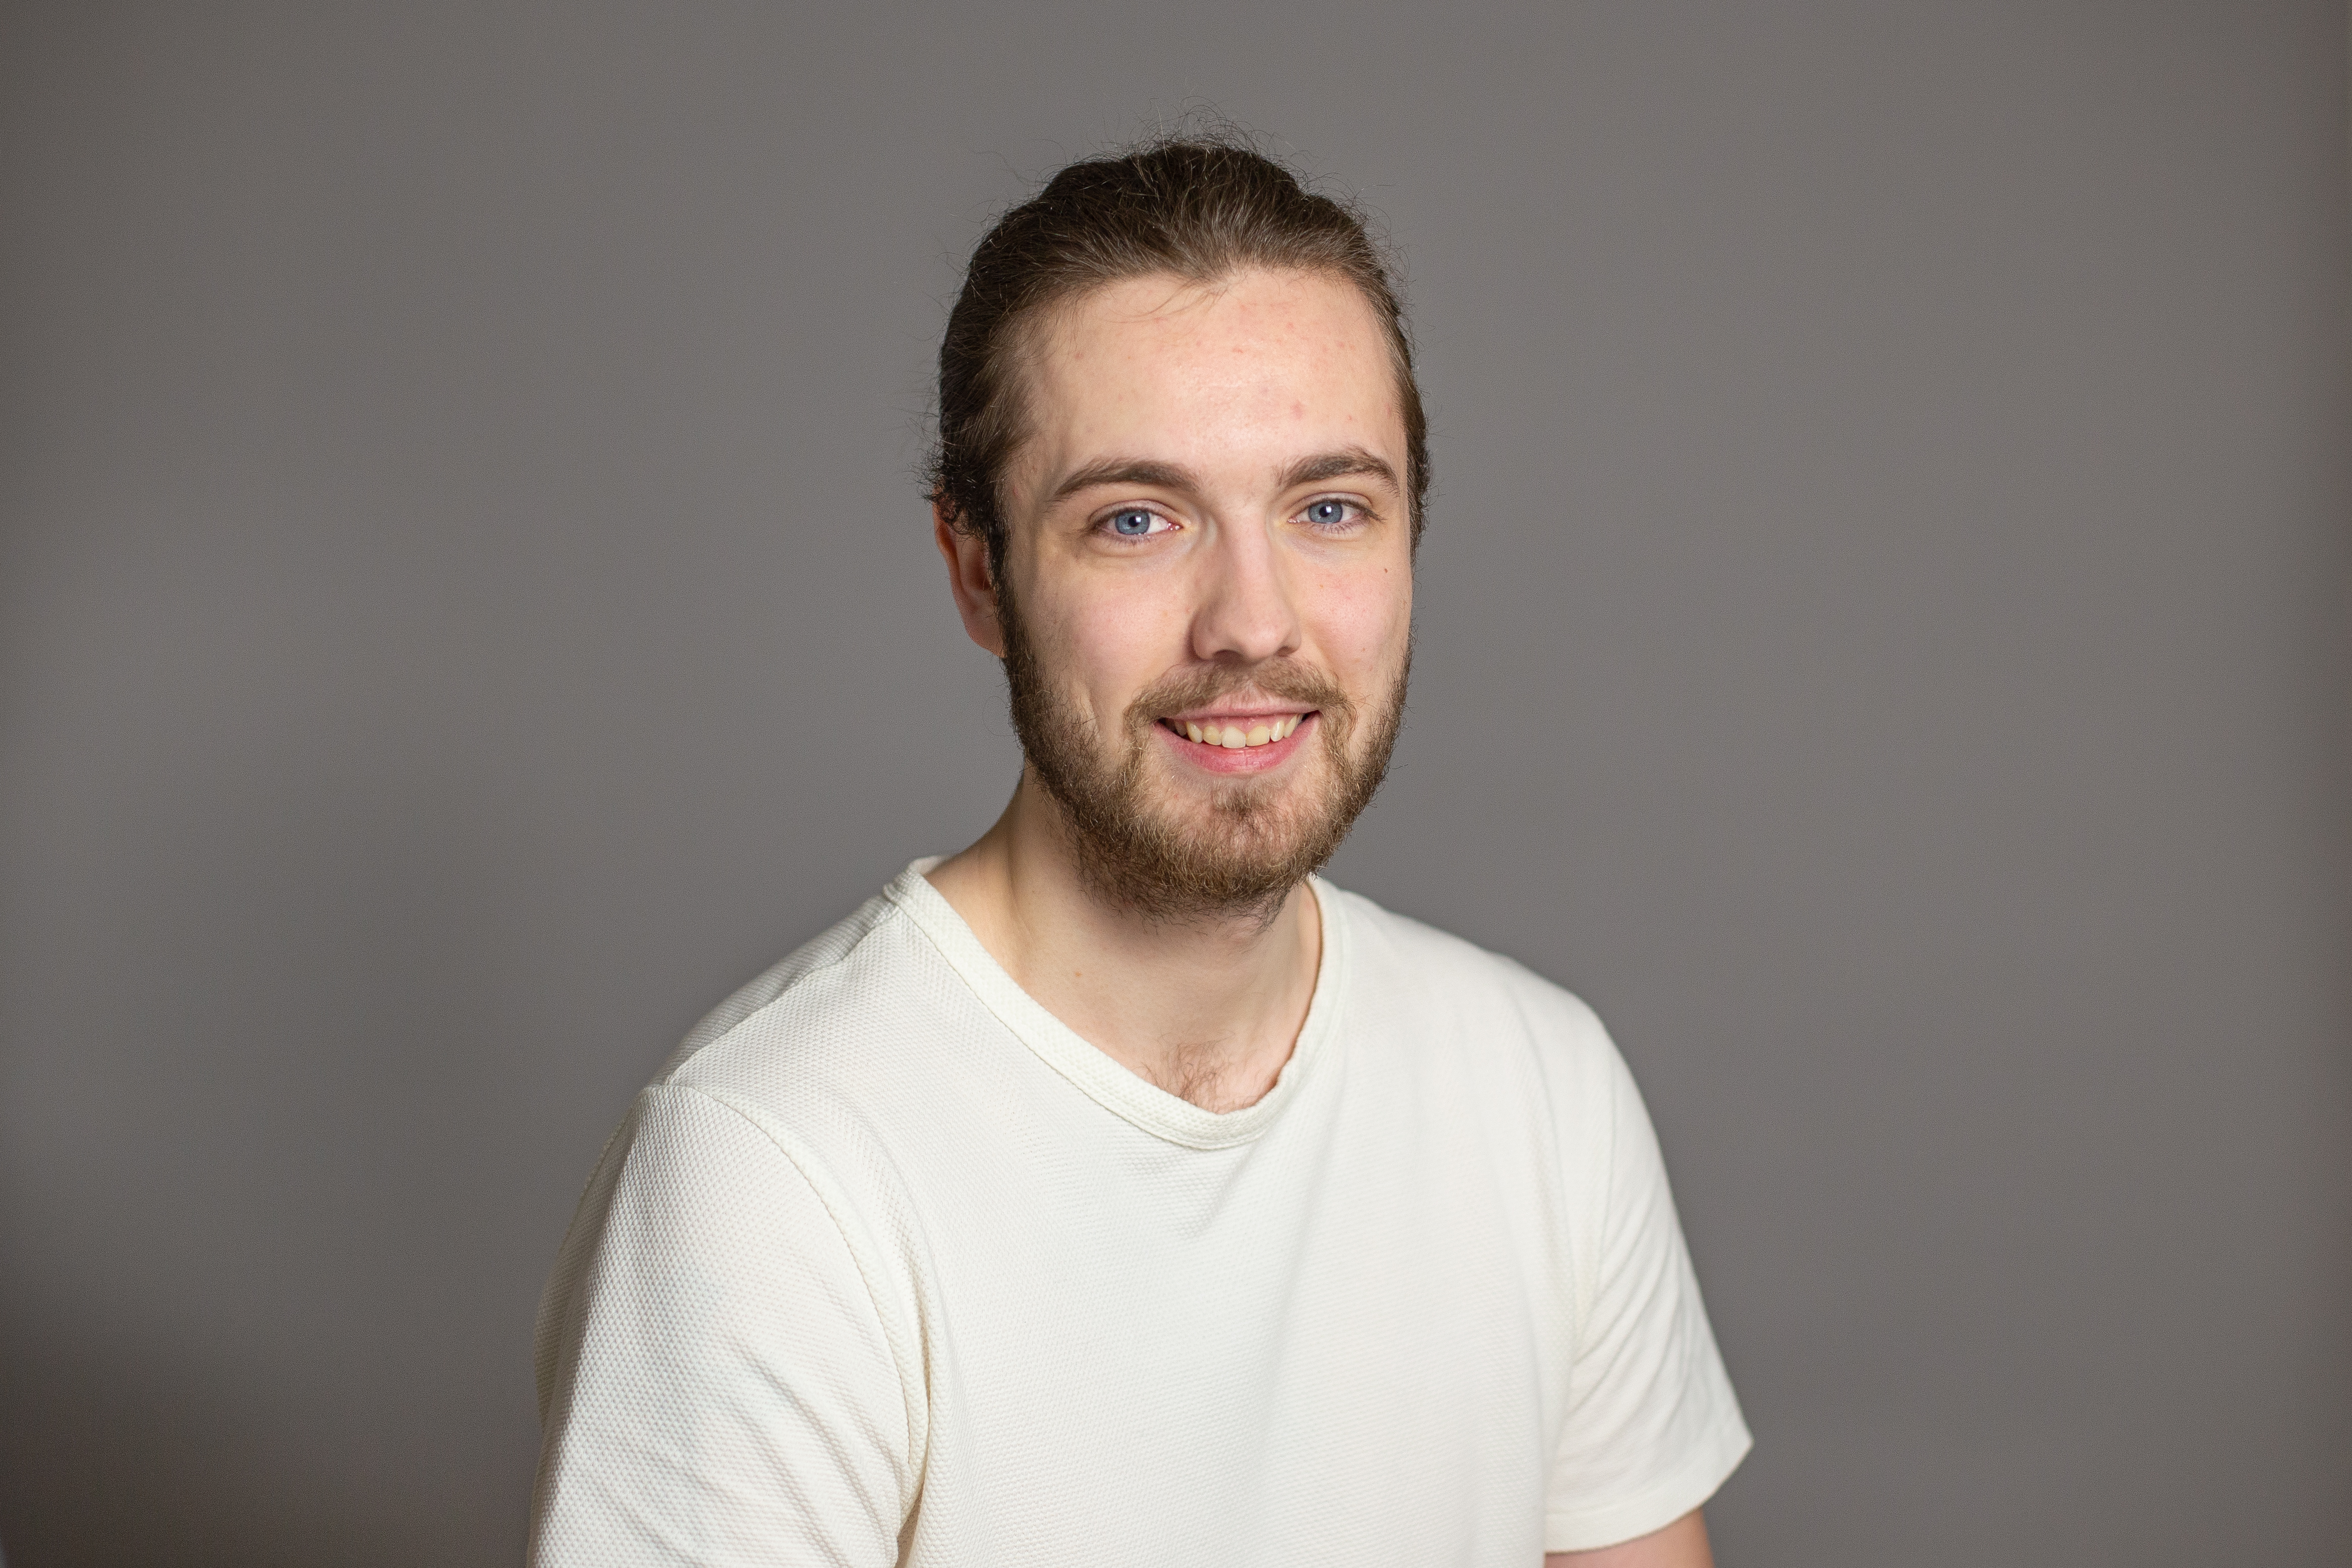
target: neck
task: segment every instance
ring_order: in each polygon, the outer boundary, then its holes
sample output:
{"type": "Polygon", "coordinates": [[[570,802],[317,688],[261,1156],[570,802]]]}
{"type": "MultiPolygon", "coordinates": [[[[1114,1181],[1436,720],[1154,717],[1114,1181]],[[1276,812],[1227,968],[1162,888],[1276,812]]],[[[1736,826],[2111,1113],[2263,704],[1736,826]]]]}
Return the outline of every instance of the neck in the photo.
{"type": "Polygon", "coordinates": [[[1108,901],[1084,880],[1058,807],[1026,772],[1011,803],[987,835],[929,872],[929,879],[1018,984],[1074,1031],[1142,1078],[1207,1110],[1223,1112],[1254,1103],[1272,1087],[1303,1025],[1320,959],[1321,922],[1313,897],[1303,884],[1290,889],[1268,920],[1262,910],[1177,922],[1153,920],[1108,901]]]}

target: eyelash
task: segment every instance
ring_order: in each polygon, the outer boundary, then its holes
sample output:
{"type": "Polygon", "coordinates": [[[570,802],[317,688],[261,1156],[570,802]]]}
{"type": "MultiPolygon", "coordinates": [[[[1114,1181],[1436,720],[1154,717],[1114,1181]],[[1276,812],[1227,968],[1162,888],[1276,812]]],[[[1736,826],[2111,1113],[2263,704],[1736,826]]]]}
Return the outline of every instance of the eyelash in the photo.
{"type": "Polygon", "coordinates": [[[1349,515],[1336,522],[1307,524],[1319,531],[1335,531],[1356,523],[1372,521],[1375,515],[1370,508],[1358,501],[1336,495],[1312,499],[1299,509],[1300,517],[1318,505],[1336,504],[1347,509],[1349,515]]]}
{"type": "MultiPolygon", "coordinates": [[[[1126,506],[1112,510],[1097,523],[1097,530],[1113,538],[1134,540],[1155,537],[1181,526],[1156,509],[1143,506],[1126,506]],[[1150,531],[1143,534],[1120,534],[1113,525],[1119,517],[1139,513],[1170,524],[1168,529],[1150,531]]],[[[1306,525],[1318,531],[1332,532],[1360,522],[1372,521],[1375,515],[1370,508],[1358,501],[1337,496],[1317,497],[1303,504],[1293,516],[1303,519],[1306,512],[1318,506],[1336,504],[1347,509],[1349,515],[1337,521],[1326,523],[1310,522],[1306,525]]]]}
{"type": "Polygon", "coordinates": [[[1177,524],[1164,513],[1147,506],[1129,505],[1114,509],[1099,520],[1096,526],[1097,531],[1113,538],[1127,540],[1139,540],[1173,531],[1177,524]],[[1140,535],[1122,535],[1113,525],[1121,517],[1139,513],[1170,524],[1167,530],[1154,530],[1140,535]]]}

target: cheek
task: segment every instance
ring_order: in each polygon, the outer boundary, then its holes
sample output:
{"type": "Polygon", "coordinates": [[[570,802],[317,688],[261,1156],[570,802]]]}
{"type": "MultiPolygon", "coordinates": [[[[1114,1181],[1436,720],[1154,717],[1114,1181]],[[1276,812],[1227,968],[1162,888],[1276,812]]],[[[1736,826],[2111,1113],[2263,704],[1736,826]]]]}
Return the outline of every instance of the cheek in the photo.
{"type": "Polygon", "coordinates": [[[1409,567],[1369,567],[1363,571],[1338,575],[1321,584],[1313,622],[1316,638],[1339,676],[1349,686],[1367,685],[1382,678],[1401,661],[1409,635],[1412,609],[1412,578],[1409,567]]]}
{"type": "Polygon", "coordinates": [[[1048,660],[1060,681],[1102,720],[1117,720],[1139,693],[1183,661],[1185,619],[1181,605],[1161,602],[1160,596],[1137,591],[1131,583],[1122,594],[1073,595],[1054,606],[1048,660]]]}

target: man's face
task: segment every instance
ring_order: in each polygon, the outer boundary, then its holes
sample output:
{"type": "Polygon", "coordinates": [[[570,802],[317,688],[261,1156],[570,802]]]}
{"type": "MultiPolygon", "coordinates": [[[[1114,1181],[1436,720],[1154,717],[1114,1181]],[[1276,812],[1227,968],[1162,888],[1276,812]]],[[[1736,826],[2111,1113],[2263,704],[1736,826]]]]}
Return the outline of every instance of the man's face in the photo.
{"type": "Polygon", "coordinates": [[[1325,274],[1252,271],[1206,288],[1163,277],[1127,280],[1085,294],[1040,324],[1026,369],[1027,433],[1002,487],[1010,537],[997,616],[1019,730],[1032,766],[1072,827],[1082,869],[1097,889],[1160,919],[1272,910],[1282,895],[1330,854],[1378,785],[1401,718],[1410,637],[1412,569],[1405,437],[1395,374],[1379,321],[1353,285],[1325,274]]]}

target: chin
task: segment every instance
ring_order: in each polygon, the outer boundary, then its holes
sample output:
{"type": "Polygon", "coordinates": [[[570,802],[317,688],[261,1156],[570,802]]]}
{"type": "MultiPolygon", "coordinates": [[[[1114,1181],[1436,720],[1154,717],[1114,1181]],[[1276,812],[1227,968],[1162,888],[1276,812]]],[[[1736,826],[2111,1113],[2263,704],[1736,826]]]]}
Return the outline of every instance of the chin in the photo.
{"type": "Polygon", "coordinates": [[[1061,802],[1074,834],[1080,872],[1097,892],[1126,909],[1160,920],[1271,919],[1290,891],[1324,863],[1344,837],[1349,821],[1331,809],[1333,791],[1296,776],[1279,784],[1259,781],[1217,786],[1203,795],[1178,801],[1172,789],[1150,801],[1145,791],[1121,792],[1124,799],[1061,802]]]}

